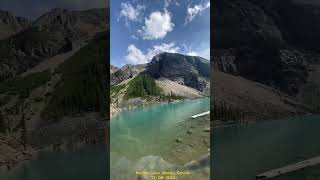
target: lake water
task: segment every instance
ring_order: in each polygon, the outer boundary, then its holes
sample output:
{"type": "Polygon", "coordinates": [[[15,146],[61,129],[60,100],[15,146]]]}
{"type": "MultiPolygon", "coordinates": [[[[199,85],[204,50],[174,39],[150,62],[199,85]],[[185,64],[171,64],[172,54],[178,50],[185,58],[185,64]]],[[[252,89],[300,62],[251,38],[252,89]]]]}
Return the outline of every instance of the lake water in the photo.
{"type": "Polygon", "coordinates": [[[106,180],[109,178],[107,172],[107,167],[108,161],[106,153],[106,149],[105,145],[87,145],[83,148],[81,148],[74,152],[41,152],[37,160],[30,161],[26,163],[21,167],[14,169],[9,175],[8,180],[86,180],[90,179],[95,180],[106,180]]]}
{"type": "MultiPolygon", "coordinates": [[[[95,180],[102,180],[133,179],[132,175],[133,171],[129,167],[160,166],[165,167],[172,167],[172,164],[166,161],[178,161],[173,157],[184,158],[198,157],[199,155],[193,152],[201,152],[204,148],[206,154],[210,137],[208,132],[198,132],[197,127],[209,126],[209,117],[198,118],[197,121],[192,121],[190,117],[195,114],[209,110],[209,99],[205,98],[168,104],[156,105],[122,112],[111,120],[110,132],[111,146],[111,169],[113,174],[111,178],[107,175],[108,162],[106,146],[100,145],[87,145],[73,152],[44,152],[40,154],[38,159],[25,163],[24,166],[11,171],[8,180],[86,180],[90,179],[95,180]],[[177,137],[182,137],[183,142],[177,143],[174,148],[171,146],[177,137]],[[195,141],[202,145],[192,144],[196,147],[185,147],[185,143],[190,143],[195,141]],[[172,154],[171,149],[179,148],[178,154],[172,154]],[[194,128],[191,135],[186,132],[191,126],[194,128]],[[207,146],[202,142],[203,138],[207,140],[207,146]],[[124,170],[128,170],[127,174],[124,170]]],[[[206,180],[210,178],[203,178],[206,180]]]]}
{"type": "Polygon", "coordinates": [[[119,114],[111,120],[110,130],[111,172],[114,176],[114,180],[121,172],[127,171],[131,173],[135,172],[134,167],[140,168],[145,166],[146,170],[152,166],[159,166],[182,165],[188,160],[199,158],[200,154],[205,154],[208,152],[210,132],[203,132],[204,127],[209,127],[209,116],[192,120],[190,116],[210,110],[210,102],[209,98],[203,98],[201,99],[190,100],[179,102],[156,105],[132,110],[124,111],[119,114]],[[192,127],[192,135],[186,132],[192,127]],[[181,144],[175,141],[181,137],[181,144]],[[207,141],[207,147],[202,141],[207,141]],[[201,145],[194,144],[201,141],[201,145]],[[132,168],[131,170],[127,168],[132,168]]]}
{"type": "MultiPolygon", "coordinates": [[[[284,166],[289,163],[293,163],[317,156],[320,156],[320,145],[319,141],[320,133],[320,116],[306,116],[302,117],[291,118],[283,120],[263,122],[252,124],[218,128],[214,129],[212,133],[213,164],[211,167],[214,180],[237,180],[241,179],[250,180],[255,180],[256,175],[266,171],[284,166]]],[[[320,167],[316,167],[302,172],[298,172],[290,176],[279,177],[277,180],[287,179],[294,180],[304,180],[311,175],[306,172],[320,172],[320,167]]],[[[318,179],[320,177],[318,173],[318,179]]]]}

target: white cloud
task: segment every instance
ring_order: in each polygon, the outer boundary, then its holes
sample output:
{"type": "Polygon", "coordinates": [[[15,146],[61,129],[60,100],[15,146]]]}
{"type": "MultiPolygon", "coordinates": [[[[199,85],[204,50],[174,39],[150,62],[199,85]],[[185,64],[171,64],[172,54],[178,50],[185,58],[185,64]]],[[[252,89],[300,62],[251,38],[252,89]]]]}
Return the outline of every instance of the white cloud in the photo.
{"type": "Polygon", "coordinates": [[[192,51],[186,54],[189,56],[198,56],[198,53],[194,51],[192,51]]]}
{"type": "Polygon", "coordinates": [[[145,54],[143,54],[141,50],[135,47],[135,45],[131,44],[130,46],[129,44],[127,51],[128,55],[126,56],[126,60],[131,64],[142,64],[146,63],[147,60],[145,54]]]}
{"type": "Polygon", "coordinates": [[[208,2],[204,4],[199,4],[192,7],[188,6],[187,13],[187,17],[185,19],[185,24],[189,23],[190,22],[194,19],[194,17],[200,14],[202,14],[200,13],[210,7],[210,2],[208,2]]]}
{"type": "Polygon", "coordinates": [[[164,7],[166,8],[170,6],[170,4],[173,4],[177,6],[180,6],[180,2],[179,4],[178,0],[164,0],[164,7]]]}
{"type": "Polygon", "coordinates": [[[165,44],[167,43],[162,43],[161,45],[157,45],[153,46],[153,48],[152,49],[148,49],[148,54],[147,54],[149,59],[151,60],[152,57],[160,53],[165,52],[174,53],[178,53],[180,50],[180,48],[173,43],[165,44]]]}
{"type": "Polygon", "coordinates": [[[210,60],[210,48],[195,50],[190,49],[190,48],[183,50],[173,42],[169,43],[164,43],[156,45],[155,45],[151,48],[148,49],[144,52],[138,48],[133,44],[130,44],[127,49],[126,61],[130,64],[144,64],[150,62],[154,56],[163,52],[176,53],[186,54],[190,56],[199,56],[204,58],[208,60],[210,60]]]}
{"type": "Polygon", "coordinates": [[[134,45],[132,44],[128,46],[126,59],[128,63],[133,64],[144,64],[150,62],[153,57],[158,54],[163,52],[178,53],[180,50],[181,49],[174,44],[176,43],[161,43],[163,44],[153,46],[152,48],[147,49],[147,51],[145,53],[143,52],[134,45]]]}
{"type": "Polygon", "coordinates": [[[187,55],[192,56],[199,56],[204,58],[208,60],[210,60],[210,48],[204,48],[206,49],[202,49],[197,51],[190,51],[186,53],[187,55]]]}
{"type": "Polygon", "coordinates": [[[162,13],[159,11],[152,12],[149,17],[150,18],[145,18],[145,24],[142,28],[142,30],[138,30],[138,32],[142,34],[143,39],[151,40],[160,39],[164,38],[167,34],[167,33],[172,31],[174,26],[174,23],[171,22],[171,18],[170,14],[166,9],[164,13],[162,13]]]}
{"type": "Polygon", "coordinates": [[[143,14],[142,12],[145,8],[145,6],[141,5],[136,5],[138,6],[134,7],[128,2],[124,2],[126,3],[121,3],[121,6],[120,17],[124,17],[127,20],[135,21],[139,21],[142,19],[140,18],[143,14]]]}

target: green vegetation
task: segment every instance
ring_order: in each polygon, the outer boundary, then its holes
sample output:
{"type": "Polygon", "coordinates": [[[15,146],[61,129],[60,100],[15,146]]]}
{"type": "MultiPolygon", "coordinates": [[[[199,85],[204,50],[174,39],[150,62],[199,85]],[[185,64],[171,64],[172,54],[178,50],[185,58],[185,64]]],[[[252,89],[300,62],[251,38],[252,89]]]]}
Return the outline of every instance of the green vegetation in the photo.
{"type": "Polygon", "coordinates": [[[157,86],[155,81],[153,78],[146,74],[141,74],[136,77],[128,83],[129,85],[129,86],[125,95],[125,98],[128,99],[137,97],[156,96],[161,96],[162,94],[162,90],[157,86]]]}
{"type": "Polygon", "coordinates": [[[241,113],[240,109],[236,108],[229,104],[224,101],[219,101],[218,103],[216,99],[213,99],[213,101],[211,105],[212,106],[211,115],[212,116],[211,119],[213,120],[232,121],[237,122],[241,122],[244,118],[244,113],[241,113]]]}
{"type": "Polygon", "coordinates": [[[170,95],[163,95],[163,93],[160,97],[162,101],[169,101],[170,102],[174,100],[180,100],[184,99],[184,97],[179,95],[177,95],[172,92],[171,91],[170,95]]]}
{"type": "Polygon", "coordinates": [[[121,84],[123,85],[116,85],[111,87],[111,94],[118,94],[120,90],[126,87],[126,84],[121,84]]]}
{"type": "Polygon", "coordinates": [[[90,42],[57,68],[55,73],[61,74],[61,81],[56,86],[52,94],[47,95],[50,99],[42,113],[42,118],[49,121],[53,120],[55,121],[66,115],[71,115],[82,112],[91,111],[99,112],[105,115],[107,108],[106,88],[107,84],[106,82],[107,78],[106,76],[107,60],[109,56],[109,48],[106,39],[108,38],[103,36],[90,42]]]}
{"type": "MultiPolygon", "coordinates": [[[[146,98],[147,101],[151,101],[151,97],[154,96],[154,97],[158,97],[163,101],[168,101],[179,100],[184,99],[184,97],[177,95],[172,92],[168,95],[165,95],[162,90],[162,89],[157,86],[155,80],[147,74],[140,74],[128,83],[129,86],[125,94],[125,99],[129,99],[139,97],[146,98]]],[[[127,85],[119,85],[111,88],[111,93],[117,93],[127,85]]]]}
{"type": "Polygon", "coordinates": [[[48,71],[44,71],[42,72],[36,73],[28,75],[24,77],[18,77],[14,79],[1,82],[0,85],[0,93],[8,93],[11,95],[19,95],[19,97],[23,98],[27,98],[29,95],[30,91],[45,84],[46,82],[50,80],[51,76],[50,72],[48,71]]]}
{"type": "Polygon", "coordinates": [[[171,99],[180,100],[184,99],[184,97],[173,93],[172,91],[169,96],[171,99]]]}

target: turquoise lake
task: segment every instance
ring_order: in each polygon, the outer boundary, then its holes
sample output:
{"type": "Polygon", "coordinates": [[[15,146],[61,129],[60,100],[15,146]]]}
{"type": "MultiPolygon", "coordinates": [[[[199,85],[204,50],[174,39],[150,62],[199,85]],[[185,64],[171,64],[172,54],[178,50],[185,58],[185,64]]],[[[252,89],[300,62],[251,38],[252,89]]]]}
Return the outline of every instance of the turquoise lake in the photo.
{"type": "MultiPolygon", "coordinates": [[[[214,180],[255,180],[256,175],[263,172],[320,155],[320,143],[317,141],[320,136],[320,116],[303,116],[287,119],[261,122],[253,124],[217,128],[212,131],[211,139],[213,152],[213,158],[211,170],[214,180]]],[[[198,99],[178,103],[158,105],[137,109],[122,112],[111,121],[111,171],[116,172],[123,167],[134,165],[135,161],[147,163],[157,161],[162,158],[167,161],[169,156],[164,156],[165,152],[169,151],[173,140],[185,133],[187,129],[185,123],[190,121],[190,116],[209,109],[209,99],[198,99]]],[[[41,153],[38,159],[33,161],[27,162],[23,167],[13,170],[7,180],[85,180],[89,179],[100,180],[105,180],[109,178],[107,174],[107,167],[108,161],[106,151],[106,147],[102,145],[87,145],[74,152],[45,152],[41,153]]],[[[320,178],[320,166],[315,167],[276,178],[275,180],[302,180],[306,179],[315,180],[320,178]]],[[[185,153],[185,149],[180,153],[185,153]]],[[[122,173],[130,173],[128,172],[122,171],[122,173]]]]}
{"type": "MultiPolygon", "coordinates": [[[[190,121],[190,116],[209,110],[209,97],[203,99],[189,100],[181,102],[157,105],[150,106],[121,112],[111,120],[110,131],[111,169],[114,172],[122,171],[116,175],[124,173],[121,168],[129,167],[133,164],[127,164],[142,158],[145,163],[150,165],[150,162],[160,162],[157,160],[162,159],[161,154],[170,149],[170,144],[181,134],[185,135],[185,127],[190,125],[183,122],[190,121]],[[119,167],[111,166],[119,162],[126,165],[119,167]]],[[[72,152],[45,152],[41,153],[38,159],[26,163],[21,167],[11,171],[8,180],[91,180],[106,180],[110,179],[107,173],[108,164],[107,153],[107,148],[103,145],[85,145],[84,147],[72,152]]],[[[201,118],[197,120],[201,122],[201,118]]],[[[113,180],[117,178],[110,178],[113,180]]]]}
{"type": "Polygon", "coordinates": [[[106,149],[105,145],[87,145],[83,148],[81,148],[74,152],[44,152],[40,153],[38,158],[39,159],[27,162],[21,167],[19,167],[10,172],[9,177],[2,179],[9,180],[90,180],[88,179],[97,180],[106,180],[109,178],[107,169],[108,161],[106,153],[107,149],[106,149]]]}
{"type": "MultiPolygon", "coordinates": [[[[211,138],[212,138],[213,158],[211,169],[214,180],[255,180],[256,175],[272,169],[279,168],[288,164],[297,162],[320,155],[320,145],[319,141],[320,133],[320,116],[304,116],[275,121],[261,122],[254,124],[243,125],[228,127],[217,128],[213,130],[211,138]]],[[[308,178],[311,180],[310,176],[317,176],[314,180],[320,177],[320,167],[315,167],[303,171],[277,178],[277,180],[303,180],[308,178]]]]}

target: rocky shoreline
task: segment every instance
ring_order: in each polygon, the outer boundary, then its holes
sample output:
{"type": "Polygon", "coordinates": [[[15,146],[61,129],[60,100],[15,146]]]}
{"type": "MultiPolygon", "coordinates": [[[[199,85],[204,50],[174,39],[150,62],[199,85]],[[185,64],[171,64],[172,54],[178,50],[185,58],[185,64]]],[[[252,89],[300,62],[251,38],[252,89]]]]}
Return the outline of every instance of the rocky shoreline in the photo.
{"type": "Polygon", "coordinates": [[[4,134],[0,133],[0,175],[1,175],[10,171],[14,168],[24,163],[25,162],[36,158],[38,150],[35,148],[28,145],[27,144],[25,148],[20,140],[20,136],[21,137],[19,132],[16,133],[8,134],[4,134]]]}
{"type": "Polygon", "coordinates": [[[18,167],[27,161],[36,159],[39,152],[44,151],[73,151],[87,144],[93,144],[106,143],[106,122],[103,122],[98,118],[96,113],[88,113],[78,117],[66,117],[60,122],[36,129],[34,133],[30,134],[25,134],[25,139],[27,143],[25,148],[21,139],[21,131],[6,134],[0,133],[0,177],[18,167]]]}

